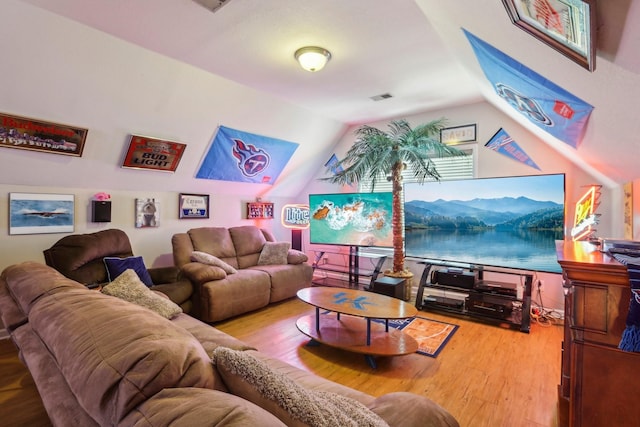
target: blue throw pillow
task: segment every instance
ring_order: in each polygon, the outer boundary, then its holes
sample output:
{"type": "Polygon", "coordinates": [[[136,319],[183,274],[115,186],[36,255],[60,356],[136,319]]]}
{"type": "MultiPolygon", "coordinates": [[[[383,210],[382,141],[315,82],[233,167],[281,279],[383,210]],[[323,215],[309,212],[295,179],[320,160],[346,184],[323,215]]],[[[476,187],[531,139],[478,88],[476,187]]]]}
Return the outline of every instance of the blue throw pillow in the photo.
{"type": "Polygon", "coordinates": [[[105,257],[103,260],[107,270],[109,282],[113,281],[121,274],[128,269],[133,269],[141,280],[148,288],[154,285],[141,256],[133,256],[131,257],[124,258],[114,257],[105,257]]]}

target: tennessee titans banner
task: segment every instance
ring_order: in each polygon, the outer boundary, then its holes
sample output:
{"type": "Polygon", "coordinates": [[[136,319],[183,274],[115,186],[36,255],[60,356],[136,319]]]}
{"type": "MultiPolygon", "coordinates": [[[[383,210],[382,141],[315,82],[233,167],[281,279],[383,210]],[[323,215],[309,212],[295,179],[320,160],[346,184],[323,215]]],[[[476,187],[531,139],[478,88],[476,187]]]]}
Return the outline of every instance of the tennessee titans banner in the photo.
{"type": "Polygon", "coordinates": [[[220,126],[216,135],[197,173],[196,178],[252,183],[273,184],[297,148],[298,144],[236,130],[228,127],[220,126]]]}
{"type": "Polygon", "coordinates": [[[572,147],[577,148],[581,141],[587,123],[593,107],[485,42],[463,29],[473,49],[486,77],[492,84],[497,94],[508,102],[511,106],[530,120],[534,124],[572,147]]]}
{"type": "Polygon", "coordinates": [[[513,139],[501,128],[484,146],[520,162],[537,169],[541,170],[537,165],[513,139]]]}

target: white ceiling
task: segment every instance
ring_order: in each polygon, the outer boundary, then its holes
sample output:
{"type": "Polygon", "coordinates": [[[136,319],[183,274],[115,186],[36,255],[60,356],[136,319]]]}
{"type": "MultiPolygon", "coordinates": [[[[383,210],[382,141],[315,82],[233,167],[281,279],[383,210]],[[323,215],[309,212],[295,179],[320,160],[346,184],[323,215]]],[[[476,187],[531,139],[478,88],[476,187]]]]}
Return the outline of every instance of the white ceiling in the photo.
{"type": "Polygon", "coordinates": [[[640,2],[630,0],[600,1],[598,8],[599,27],[598,54],[595,73],[588,72],[511,24],[500,0],[321,0],[228,0],[215,14],[194,0],[21,0],[77,21],[122,39],[304,107],[318,114],[349,124],[357,124],[471,103],[486,99],[520,122],[561,154],[611,182],[625,182],[635,178],[639,156],[635,150],[640,129],[635,100],[640,99],[640,2]],[[576,150],[538,130],[495,97],[461,31],[462,26],[591,104],[595,107],[582,145],[576,150]],[[324,70],[314,73],[303,71],[292,58],[296,48],[316,44],[331,51],[332,59],[324,70]],[[384,93],[394,96],[381,102],[369,98],[384,93]]]}

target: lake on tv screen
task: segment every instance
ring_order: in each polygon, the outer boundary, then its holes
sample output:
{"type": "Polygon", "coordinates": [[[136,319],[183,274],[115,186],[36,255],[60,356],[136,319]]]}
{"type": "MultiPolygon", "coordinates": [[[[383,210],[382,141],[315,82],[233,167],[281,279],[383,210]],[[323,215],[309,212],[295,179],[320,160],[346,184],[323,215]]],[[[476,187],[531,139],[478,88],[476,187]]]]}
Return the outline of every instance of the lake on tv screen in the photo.
{"type": "Polygon", "coordinates": [[[562,235],[552,231],[520,231],[516,234],[512,231],[491,230],[475,231],[410,230],[406,231],[405,240],[408,256],[437,259],[483,265],[504,267],[518,269],[551,272],[561,272],[560,266],[557,261],[555,246],[555,240],[562,239],[562,235]]]}

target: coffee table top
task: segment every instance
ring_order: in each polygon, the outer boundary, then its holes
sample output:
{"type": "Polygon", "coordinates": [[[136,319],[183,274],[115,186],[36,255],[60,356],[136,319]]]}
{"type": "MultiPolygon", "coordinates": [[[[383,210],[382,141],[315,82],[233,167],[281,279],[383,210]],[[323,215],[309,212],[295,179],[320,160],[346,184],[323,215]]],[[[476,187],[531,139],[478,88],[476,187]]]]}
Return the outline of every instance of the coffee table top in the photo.
{"type": "Polygon", "coordinates": [[[334,312],[344,314],[368,318],[389,319],[401,319],[415,316],[418,310],[412,305],[402,300],[371,292],[352,289],[331,287],[310,287],[299,290],[297,293],[298,298],[305,302],[317,307],[334,312]]]}

